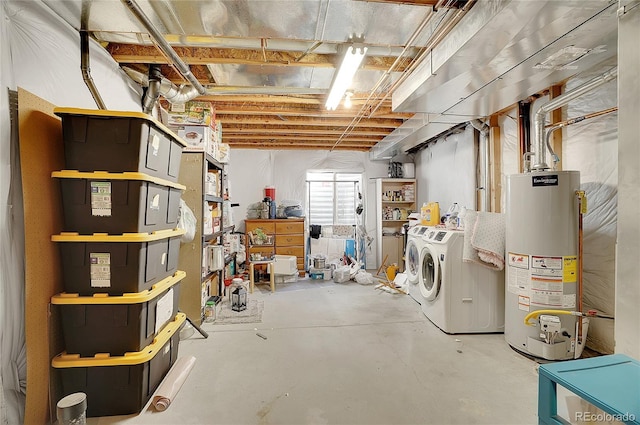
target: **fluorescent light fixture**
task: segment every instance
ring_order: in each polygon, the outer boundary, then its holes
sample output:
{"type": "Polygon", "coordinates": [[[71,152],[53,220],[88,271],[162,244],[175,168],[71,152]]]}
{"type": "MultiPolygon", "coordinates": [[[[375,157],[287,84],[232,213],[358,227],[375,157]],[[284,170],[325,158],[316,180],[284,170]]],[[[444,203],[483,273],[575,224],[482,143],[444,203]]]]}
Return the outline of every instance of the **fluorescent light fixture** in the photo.
{"type": "Polygon", "coordinates": [[[335,77],[327,100],[325,105],[328,110],[335,110],[352,82],[354,76],[366,54],[367,47],[355,47],[351,45],[348,48],[338,71],[335,77]]]}

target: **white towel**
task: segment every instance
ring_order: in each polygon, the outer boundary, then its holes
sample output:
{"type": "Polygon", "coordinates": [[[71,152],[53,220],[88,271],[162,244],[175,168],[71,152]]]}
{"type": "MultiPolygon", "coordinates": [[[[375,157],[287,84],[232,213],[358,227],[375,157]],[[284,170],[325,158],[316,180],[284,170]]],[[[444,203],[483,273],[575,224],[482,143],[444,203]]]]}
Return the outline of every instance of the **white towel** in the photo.
{"type": "Polygon", "coordinates": [[[464,218],[465,228],[465,241],[463,251],[463,260],[469,262],[473,262],[495,270],[503,270],[505,263],[504,253],[505,251],[505,220],[503,214],[498,213],[467,211],[464,218]]]}

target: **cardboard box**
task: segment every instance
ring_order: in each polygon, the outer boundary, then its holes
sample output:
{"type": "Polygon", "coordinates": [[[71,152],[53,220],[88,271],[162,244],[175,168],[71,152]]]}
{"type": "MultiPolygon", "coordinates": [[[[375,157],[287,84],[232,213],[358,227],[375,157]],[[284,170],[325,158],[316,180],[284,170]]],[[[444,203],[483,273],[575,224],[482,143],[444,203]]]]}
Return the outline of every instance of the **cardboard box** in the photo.
{"type": "Polygon", "coordinates": [[[208,147],[212,142],[214,130],[207,126],[186,125],[184,126],[177,127],[177,135],[187,143],[183,151],[200,151],[204,152],[208,151],[208,147]]]}
{"type": "Polygon", "coordinates": [[[206,126],[210,127],[215,121],[215,108],[211,102],[206,102],[190,101],[183,104],[170,104],[167,110],[163,109],[162,111],[163,121],[165,118],[168,126],[206,126]]]}
{"type": "Polygon", "coordinates": [[[219,143],[214,145],[214,158],[220,162],[224,164],[229,163],[230,159],[230,145],[223,143],[219,143]]]}

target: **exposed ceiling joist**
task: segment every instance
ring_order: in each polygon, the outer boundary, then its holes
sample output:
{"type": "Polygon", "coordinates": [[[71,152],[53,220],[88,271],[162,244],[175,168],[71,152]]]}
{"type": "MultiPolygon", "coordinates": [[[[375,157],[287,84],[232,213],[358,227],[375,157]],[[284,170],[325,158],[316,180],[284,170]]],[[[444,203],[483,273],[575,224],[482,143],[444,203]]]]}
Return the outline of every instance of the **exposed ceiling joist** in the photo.
{"type": "MultiPolygon", "coordinates": [[[[248,65],[266,65],[296,67],[335,67],[341,58],[337,55],[331,54],[301,53],[297,52],[247,49],[234,49],[199,47],[184,47],[174,46],[173,48],[185,63],[191,65],[225,64],[248,65]]],[[[131,64],[168,64],[169,60],[154,46],[144,46],[124,44],[108,44],[107,50],[117,62],[131,64]]],[[[362,65],[362,69],[384,71],[388,70],[395,61],[395,57],[367,56],[362,65]]],[[[404,66],[400,65],[396,70],[400,72],[404,70],[404,66]]]]}

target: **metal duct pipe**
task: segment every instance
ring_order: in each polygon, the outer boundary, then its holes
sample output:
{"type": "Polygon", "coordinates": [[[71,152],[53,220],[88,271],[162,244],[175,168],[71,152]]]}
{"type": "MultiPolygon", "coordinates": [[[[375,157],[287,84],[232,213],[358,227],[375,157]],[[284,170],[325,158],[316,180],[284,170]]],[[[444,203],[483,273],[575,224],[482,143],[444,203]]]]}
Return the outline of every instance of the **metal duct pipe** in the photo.
{"type": "Polygon", "coordinates": [[[175,52],[170,45],[164,38],[164,37],[157,29],[134,0],[121,0],[136,17],[149,33],[163,53],[170,59],[184,78],[192,84],[199,94],[204,95],[206,94],[206,90],[195,77],[191,72],[188,65],[184,63],[180,57],[175,52]]]}
{"type": "Polygon", "coordinates": [[[490,184],[491,184],[489,168],[489,159],[490,155],[489,148],[489,125],[478,119],[470,120],[470,123],[475,129],[479,131],[480,137],[479,143],[480,159],[483,166],[483,171],[481,177],[481,185],[479,189],[484,191],[481,197],[482,202],[479,211],[490,212],[490,184]]]}
{"type": "MultiPolygon", "coordinates": [[[[198,91],[192,86],[185,86],[179,87],[158,73],[159,77],[158,95],[161,95],[171,103],[184,103],[195,98],[199,95],[198,91]]],[[[145,74],[127,67],[121,68],[126,72],[129,77],[144,87],[151,87],[151,82],[149,76],[145,74]]],[[[143,101],[143,107],[146,107],[145,101],[146,103],[146,95],[143,101]]]]}
{"type": "Polygon", "coordinates": [[[545,126],[546,115],[550,112],[558,108],[567,104],[578,97],[616,78],[617,76],[617,66],[609,71],[588,81],[582,85],[571,91],[563,94],[542,105],[535,114],[534,120],[535,126],[535,148],[534,152],[535,162],[532,168],[535,171],[543,171],[550,168],[546,163],[545,126]]]}
{"type": "Polygon", "coordinates": [[[151,65],[149,68],[148,87],[143,98],[142,102],[143,112],[147,114],[151,114],[156,103],[160,95],[160,89],[162,77],[158,65],[151,65]]]}
{"type": "Polygon", "coordinates": [[[89,34],[83,30],[80,33],[81,61],[81,68],[83,79],[99,109],[103,110],[107,109],[90,74],[89,38],[89,34]]]}

